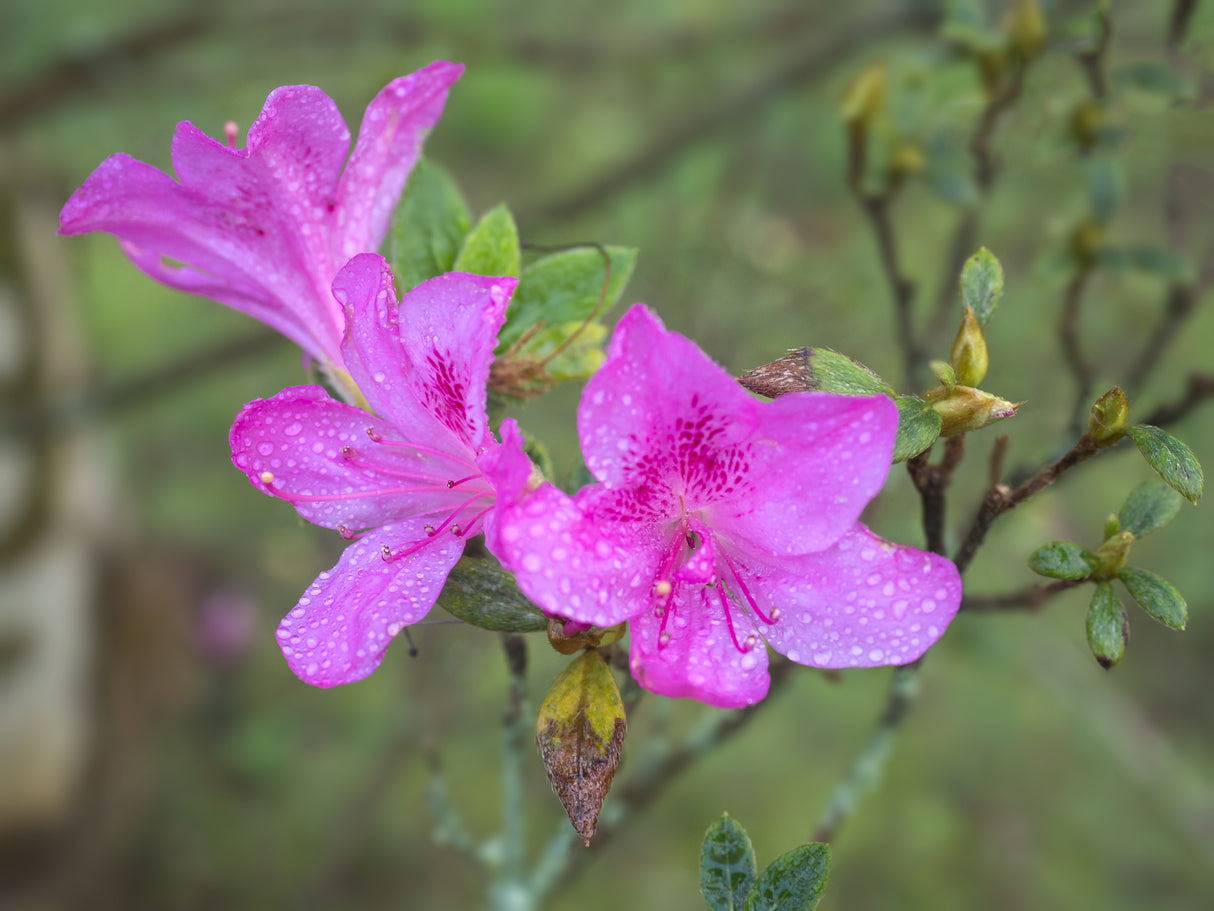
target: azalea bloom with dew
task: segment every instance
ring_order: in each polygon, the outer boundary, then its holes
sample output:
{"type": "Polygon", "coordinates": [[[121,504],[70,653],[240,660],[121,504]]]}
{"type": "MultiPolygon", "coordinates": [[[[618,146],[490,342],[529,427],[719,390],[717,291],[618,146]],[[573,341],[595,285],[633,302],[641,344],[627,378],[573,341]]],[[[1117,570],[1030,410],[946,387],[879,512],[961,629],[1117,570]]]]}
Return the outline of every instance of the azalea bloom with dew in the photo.
{"type": "Polygon", "coordinates": [[[797,392],[768,402],[755,400],[687,338],[666,329],[644,306],[636,305],[619,321],[605,362],[584,389],[577,421],[586,464],[597,481],[571,498],[550,484],[534,484],[515,428],[503,425],[503,444],[484,465],[498,492],[497,520],[487,536],[494,553],[516,574],[520,588],[548,613],[602,628],[630,620],[632,672],[641,685],[655,692],[733,708],[764,698],[770,683],[765,643],[795,662],[825,668],[897,665],[914,661],[940,637],[960,606],[961,582],[955,566],[945,558],[881,539],[856,520],[887,477],[898,420],[897,407],[887,398],[797,392]]]}
{"type": "Polygon", "coordinates": [[[334,529],[352,541],[333,570],[322,572],[278,627],[279,644],[291,668],[306,682],[326,687],[361,679],[377,668],[392,637],[429,612],[469,537],[480,533],[495,501],[494,488],[479,466],[498,445],[487,425],[486,386],[497,335],[517,280],[450,272],[416,286],[397,304],[389,265],[376,253],[355,256],[338,274],[332,292],[346,309],[346,330],[340,353],[355,383],[377,416],[331,398],[319,385],[288,388],[269,399],[249,402],[235,420],[230,435],[233,461],[261,492],[289,501],[306,520],[334,529]]]}
{"type": "Polygon", "coordinates": [[[211,298],[253,316],[288,337],[329,370],[354,398],[342,368],[343,311],[330,292],[337,271],[355,254],[377,251],[386,233],[392,213],[428,132],[441,116],[449,88],[461,75],[463,66],[441,61],[387,84],[367,107],[355,147],[347,162],[351,133],[332,99],[315,86],[284,86],[273,91],[248,132],[247,148],[236,148],[236,128],[231,124],[227,144],[209,137],[189,122],[180,122],[172,143],[172,159],[178,180],[123,153],[106,159],[65,204],[60,216],[60,235],[105,231],[119,238],[128,257],[145,273],[171,287],[211,298]]]}

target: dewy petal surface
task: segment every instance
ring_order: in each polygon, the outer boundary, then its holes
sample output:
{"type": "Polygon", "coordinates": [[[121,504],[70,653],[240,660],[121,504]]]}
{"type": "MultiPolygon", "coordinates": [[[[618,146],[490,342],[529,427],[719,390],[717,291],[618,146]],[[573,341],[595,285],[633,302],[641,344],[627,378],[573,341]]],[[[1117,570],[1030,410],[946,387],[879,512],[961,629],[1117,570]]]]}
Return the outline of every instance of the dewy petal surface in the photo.
{"type": "Polygon", "coordinates": [[[404,516],[433,513],[466,498],[448,489],[445,482],[465,477],[472,469],[468,463],[422,455],[405,446],[391,445],[400,431],[371,414],[332,399],[320,386],[286,388],[271,399],[250,401],[235,419],[230,434],[233,461],[263,493],[289,501],[307,521],[331,528],[342,526],[352,530],[379,525],[404,516]]]}
{"type": "Polygon", "coordinates": [[[331,99],[314,86],[287,86],[274,90],[249,131],[247,149],[231,149],[184,121],[173,142],[173,159],[180,183],[152,167],[120,154],[104,161],[71,198],[61,212],[60,233],[73,234],[101,230],[116,234],[133,263],[152,277],[175,288],[211,297],[263,321],[299,344],[313,357],[339,367],[343,313],[330,294],[333,277],[351,254],[376,250],[386,231],[388,219],[427,132],[439,116],[450,85],[463,68],[441,62],[389,84],[370,105],[356,149],[343,175],[342,165],[349,147],[349,130],[331,99]]]}
{"type": "Polygon", "coordinates": [[[666,610],[671,613],[668,618],[660,617],[652,610],[644,610],[629,622],[631,641],[630,664],[634,676],[641,685],[654,692],[674,698],[689,697],[718,707],[733,708],[749,705],[764,699],[770,684],[767,653],[762,639],[757,638],[748,650],[740,651],[734,641],[735,635],[742,643],[755,633],[754,624],[742,610],[732,610],[728,620],[713,588],[684,584],[676,587],[666,610]],[[670,635],[663,645],[663,631],[670,635]]]}
{"type": "Polygon", "coordinates": [[[511,277],[488,277],[464,273],[446,273],[416,286],[397,304],[390,267],[378,254],[363,254],[352,259],[334,281],[334,294],[350,311],[349,327],[342,351],[348,370],[374,410],[421,441],[438,445],[441,439],[453,437],[474,453],[493,441],[487,427],[486,388],[498,332],[517,280],[511,277]]]}
{"type": "Polygon", "coordinates": [[[504,502],[501,491],[487,542],[491,551],[508,567],[515,571],[520,589],[546,612],[598,627],[612,626],[647,608],[652,602],[652,588],[661,554],[660,544],[646,528],[598,519],[586,491],[576,500],[547,482],[516,503],[504,502]]]}
{"type": "Polygon", "coordinates": [[[449,89],[462,75],[464,66],[443,61],[436,61],[413,74],[395,79],[381,90],[365,110],[357,142],[337,191],[338,247],[333,252],[342,262],[359,253],[376,251],[386,234],[391,217],[408,177],[418,158],[426,135],[438,121],[446,103],[449,89]]]}
{"type": "Polygon", "coordinates": [[[705,521],[714,528],[745,540],[772,554],[797,554],[821,550],[835,542],[854,525],[864,507],[880,490],[887,478],[898,421],[897,407],[887,396],[858,397],[806,392],[782,396],[769,403],[756,403],[757,424],[748,451],[750,495],[713,503],[705,509],[705,521]]]}
{"type": "Polygon", "coordinates": [[[406,626],[424,617],[433,605],[447,577],[463,550],[463,541],[448,535],[438,536],[416,552],[389,563],[381,557],[383,546],[393,547],[425,537],[424,522],[416,518],[384,526],[349,546],[333,569],[321,574],[279,626],[277,635],[281,649],[293,671],[306,682],[323,688],[353,682],[367,676],[379,666],[389,642],[406,626]]]}
{"type": "Polygon", "coordinates": [[[779,618],[774,624],[757,624],[758,630],[771,646],[795,662],[825,668],[869,667],[906,664],[917,659],[941,636],[959,608],[962,591],[960,577],[953,563],[938,555],[884,540],[858,523],[833,547],[819,553],[773,560],[761,555],[739,553],[732,557],[742,579],[761,608],[779,607],[779,618]]]}

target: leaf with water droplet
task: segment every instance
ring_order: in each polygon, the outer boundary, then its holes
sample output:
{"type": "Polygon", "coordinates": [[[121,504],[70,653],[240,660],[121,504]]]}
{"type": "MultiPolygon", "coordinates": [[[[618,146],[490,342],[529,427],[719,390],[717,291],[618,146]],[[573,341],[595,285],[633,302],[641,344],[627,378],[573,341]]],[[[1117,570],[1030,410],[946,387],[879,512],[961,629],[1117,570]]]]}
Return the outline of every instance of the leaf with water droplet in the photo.
{"type": "Polygon", "coordinates": [[[1125,566],[1121,571],[1118,577],[1138,604],[1155,619],[1173,629],[1184,630],[1187,623],[1187,605],[1184,598],[1174,585],[1155,573],[1145,570],[1125,566]]]}
{"type": "Polygon", "coordinates": [[[488,630],[506,632],[527,632],[547,629],[548,620],[541,610],[520,592],[512,575],[501,567],[496,560],[485,558],[462,557],[452,570],[437,601],[438,605],[456,617],[471,625],[488,630]]]}
{"type": "Polygon", "coordinates": [[[1193,503],[1199,501],[1204,489],[1204,476],[1201,466],[1193,452],[1187,445],[1160,428],[1150,425],[1129,425],[1124,428],[1125,434],[1131,438],[1149,464],[1168,484],[1193,503]]]}
{"type": "Polygon", "coordinates": [[[600,809],[616,771],[626,728],[624,707],[615,679],[600,653],[592,648],[572,661],[558,676],[542,703],[537,720],[536,739],[552,787],[565,808],[574,827],[587,846],[594,834],[600,809]]]}
{"type": "Polygon", "coordinates": [[[516,224],[512,215],[505,204],[499,204],[484,215],[467,236],[453,265],[453,271],[468,272],[485,276],[519,276],[521,265],[521,253],[516,224]]]}
{"type": "Polygon", "coordinates": [[[1178,512],[1182,502],[1181,497],[1171,486],[1161,481],[1148,481],[1140,484],[1130,493],[1117,516],[1118,525],[1116,530],[1124,529],[1130,531],[1136,538],[1140,538],[1152,531],[1166,525],[1178,512]]]}
{"type": "Polygon", "coordinates": [[[392,219],[389,257],[398,286],[402,292],[440,274],[450,271],[471,227],[471,219],[465,203],[453,179],[441,168],[422,157],[412,172],[392,219]]]}
{"type": "Polygon", "coordinates": [[[899,423],[893,453],[892,461],[896,463],[918,455],[932,445],[939,436],[942,425],[942,417],[929,403],[916,396],[904,395],[895,399],[899,414],[899,423]]]}
{"type": "Polygon", "coordinates": [[[824,843],[813,843],[795,848],[773,861],[762,873],[753,887],[745,907],[745,911],[811,911],[816,907],[826,885],[830,863],[830,846],[824,843]]]}
{"type": "Polygon", "coordinates": [[[700,880],[701,892],[712,911],[743,911],[746,900],[756,879],[756,860],[751,842],[744,829],[727,813],[709,827],[702,844],[700,858],[700,880]]]}
{"type": "Polygon", "coordinates": [[[1089,577],[1099,564],[1098,559],[1089,549],[1069,541],[1054,541],[1042,546],[1029,557],[1028,566],[1033,572],[1046,577],[1058,579],[1080,580],[1089,577]]]}

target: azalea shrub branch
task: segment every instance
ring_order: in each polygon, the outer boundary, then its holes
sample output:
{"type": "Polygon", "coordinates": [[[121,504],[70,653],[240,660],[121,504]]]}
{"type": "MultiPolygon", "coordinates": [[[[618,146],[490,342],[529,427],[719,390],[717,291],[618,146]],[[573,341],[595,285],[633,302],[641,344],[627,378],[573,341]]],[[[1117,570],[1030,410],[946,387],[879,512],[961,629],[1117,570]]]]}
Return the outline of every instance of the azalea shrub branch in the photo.
{"type": "Polygon", "coordinates": [[[945,494],[955,470],[963,458],[965,449],[965,434],[946,439],[943,455],[939,464],[930,465],[931,448],[907,461],[907,468],[913,483],[920,495],[922,506],[922,519],[927,549],[942,556],[946,554],[945,534],[946,524],[945,494]]]}
{"type": "Polygon", "coordinates": [[[988,489],[954,558],[958,570],[964,573],[973,559],[995,520],[1005,512],[1019,505],[1054,482],[1062,474],[1096,454],[1100,449],[1090,435],[1085,433],[1064,456],[1042,468],[1028,480],[1013,489],[1002,483],[994,483],[988,489]]]}
{"type": "Polygon", "coordinates": [[[1036,610],[1057,595],[1083,584],[1087,580],[1077,580],[1065,579],[1046,584],[1034,584],[1018,590],[1001,594],[987,595],[963,595],[961,610],[978,612],[1020,609],[1036,610]]]}

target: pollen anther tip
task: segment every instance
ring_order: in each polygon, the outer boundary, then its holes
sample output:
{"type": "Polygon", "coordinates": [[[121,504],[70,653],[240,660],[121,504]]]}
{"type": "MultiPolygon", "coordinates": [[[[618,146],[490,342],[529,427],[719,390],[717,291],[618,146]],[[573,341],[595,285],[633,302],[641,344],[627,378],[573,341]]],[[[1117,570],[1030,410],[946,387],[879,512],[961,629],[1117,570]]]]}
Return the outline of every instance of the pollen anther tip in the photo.
{"type": "Polygon", "coordinates": [[[264,471],[260,473],[259,477],[262,483],[266,485],[270,485],[276,479],[273,473],[269,471],[264,471]]]}

